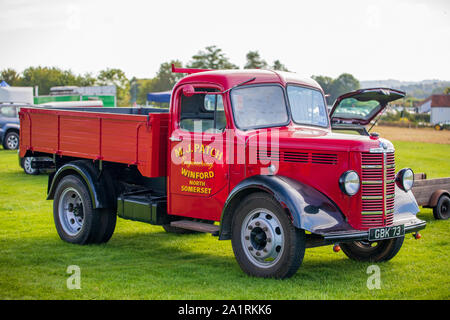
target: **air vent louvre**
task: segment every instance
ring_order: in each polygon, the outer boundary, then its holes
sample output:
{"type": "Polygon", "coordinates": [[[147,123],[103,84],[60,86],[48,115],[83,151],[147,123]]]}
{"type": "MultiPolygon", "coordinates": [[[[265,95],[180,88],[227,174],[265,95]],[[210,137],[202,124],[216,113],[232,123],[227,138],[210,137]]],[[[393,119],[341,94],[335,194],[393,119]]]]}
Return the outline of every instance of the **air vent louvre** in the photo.
{"type": "Polygon", "coordinates": [[[309,154],[307,153],[298,152],[284,151],[283,154],[283,160],[286,162],[309,163],[309,154]]]}
{"type": "Polygon", "coordinates": [[[323,164],[336,165],[337,163],[337,155],[335,154],[316,153],[312,153],[312,158],[311,162],[317,164],[323,164]]]}
{"type": "Polygon", "coordinates": [[[281,150],[276,153],[272,153],[271,149],[263,149],[259,148],[257,155],[257,160],[265,161],[269,160],[276,161],[281,161],[293,163],[305,163],[319,164],[336,165],[338,162],[338,158],[337,154],[319,153],[315,153],[301,152],[286,150],[281,150]]]}

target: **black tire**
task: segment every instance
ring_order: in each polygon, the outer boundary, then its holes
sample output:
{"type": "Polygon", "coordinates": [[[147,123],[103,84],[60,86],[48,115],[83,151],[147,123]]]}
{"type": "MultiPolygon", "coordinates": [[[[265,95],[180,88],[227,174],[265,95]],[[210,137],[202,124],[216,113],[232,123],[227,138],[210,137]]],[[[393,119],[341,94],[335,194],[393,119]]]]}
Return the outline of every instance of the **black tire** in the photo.
{"type": "Polygon", "coordinates": [[[433,214],[436,220],[446,220],[448,219],[450,214],[449,210],[450,206],[450,199],[448,195],[444,194],[439,197],[436,207],[433,208],[433,214]]]}
{"type": "Polygon", "coordinates": [[[19,133],[15,131],[10,131],[4,136],[3,145],[4,149],[9,150],[17,150],[19,147],[19,143],[20,139],[19,137],[19,133]]]}
{"type": "Polygon", "coordinates": [[[294,227],[288,215],[274,198],[266,193],[255,193],[246,197],[238,207],[233,218],[232,225],[232,246],[237,261],[243,271],[249,275],[259,277],[269,277],[281,279],[288,278],[295,274],[302,263],[305,251],[306,240],[304,231],[294,227]]]}
{"type": "Polygon", "coordinates": [[[349,258],[356,261],[371,262],[380,262],[387,261],[393,258],[399,251],[404,241],[404,237],[405,236],[391,239],[383,240],[377,242],[361,241],[356,241],[348,243],[341,243],[340,246],[342,250],[347,256],[349,258]]]}
{"type": "Polygon", "coordinates": [[[73,175],[68,175],[59,182],[55,192],[53,207],[54,222],[59,236],[64,241],[81,245],[107,242],[112,235],[115,225],[116,217],[110,210],[104,209],[94,209],[88,188],[79,176],[73,175]]]}
{"type": "Polygon", "coordinates": [[[31,167],[31,162],[33,161],[33,157],[25,157],[21,159],[22,163],[21,165],[25,173],[29,175],[37,175],[40,173],[39,169],[35,169],[31,167]]]}
{"type": "Polygon", "coordinates": [[[105,243],[109,241],[113,234],[115,229],[117,218],[116,210],[114,210],[107,208],[109,209],[99,209],[101,213],[100,223],[101,229],[99,233],[98,232],[98,236],[95,240],[95,243],[105,243]]]}

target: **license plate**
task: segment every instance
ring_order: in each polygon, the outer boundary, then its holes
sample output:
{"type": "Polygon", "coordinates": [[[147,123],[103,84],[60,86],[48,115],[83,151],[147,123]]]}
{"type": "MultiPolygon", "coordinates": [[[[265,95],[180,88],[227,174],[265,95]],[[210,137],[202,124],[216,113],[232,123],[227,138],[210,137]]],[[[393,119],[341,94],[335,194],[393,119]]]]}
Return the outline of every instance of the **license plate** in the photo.
{"type": "Polygon", "coordinates": [[[396,226],[387,227],[375,228],[369,229],[369,236],[368,240],[373,241],[387,239],[399,237],[404,235],[404,225],[398,225],[396,226]]]}

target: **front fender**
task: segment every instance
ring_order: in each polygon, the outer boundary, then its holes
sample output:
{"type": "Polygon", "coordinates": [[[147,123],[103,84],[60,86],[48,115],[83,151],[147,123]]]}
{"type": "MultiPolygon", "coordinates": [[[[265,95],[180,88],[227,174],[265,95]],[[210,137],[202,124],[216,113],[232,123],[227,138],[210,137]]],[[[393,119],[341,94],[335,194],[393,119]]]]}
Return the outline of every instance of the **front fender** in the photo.
{"type": "Polygon", "coordinates": [[[9,130],[13,130],[20,131],[20,125],[15,123],[8,123],[2,128],[4,132],[7,132],[9,130]]]}
{"type": "Polygon", "coordinates": [[[219,239],[222,240],[231,238],[231,225],[233,213],[243,198],[253,192],[262,191],[266,192],[272,195],[286,211],[295,227],[309,231],[312,233],[323,233],[348,229],[349,225],[345,220],[345,217],[334,203],[322,193],[310,186],[295,180],[282,176],[257,175],[248,178],[239,183],[230,193],[228,197],[223,210],[221,219],[219,239]]]}
{"type": "Polygon", "coordinates": [[[5,137],[6,133],[10,130],[11,130],[15,131],[20,132],[20,128],[19,124],[11,123],[6,123],[4,126],[0,127],[0,143],[5,137]]]}
{"type": "Polygon", "coordinates": [[[411,190],[406,192],[395,186],[395,191],[394,214],[394,223],[399,223],[407,220],[416,219],[416,215],[420,210],[416,200],[411,190]]]}

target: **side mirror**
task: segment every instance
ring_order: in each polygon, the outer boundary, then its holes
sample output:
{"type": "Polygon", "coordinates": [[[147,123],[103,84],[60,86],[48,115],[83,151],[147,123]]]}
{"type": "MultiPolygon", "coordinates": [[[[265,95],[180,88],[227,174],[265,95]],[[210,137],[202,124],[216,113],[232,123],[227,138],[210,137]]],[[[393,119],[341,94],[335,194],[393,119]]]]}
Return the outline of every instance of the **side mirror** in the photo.
{"type": "Polygon", "coordinates": [[[185,85],[182,90],[183,95],[187,97],[191,97],[195,94],[195,90],[194,86],[190,85],[185,85]]]}

